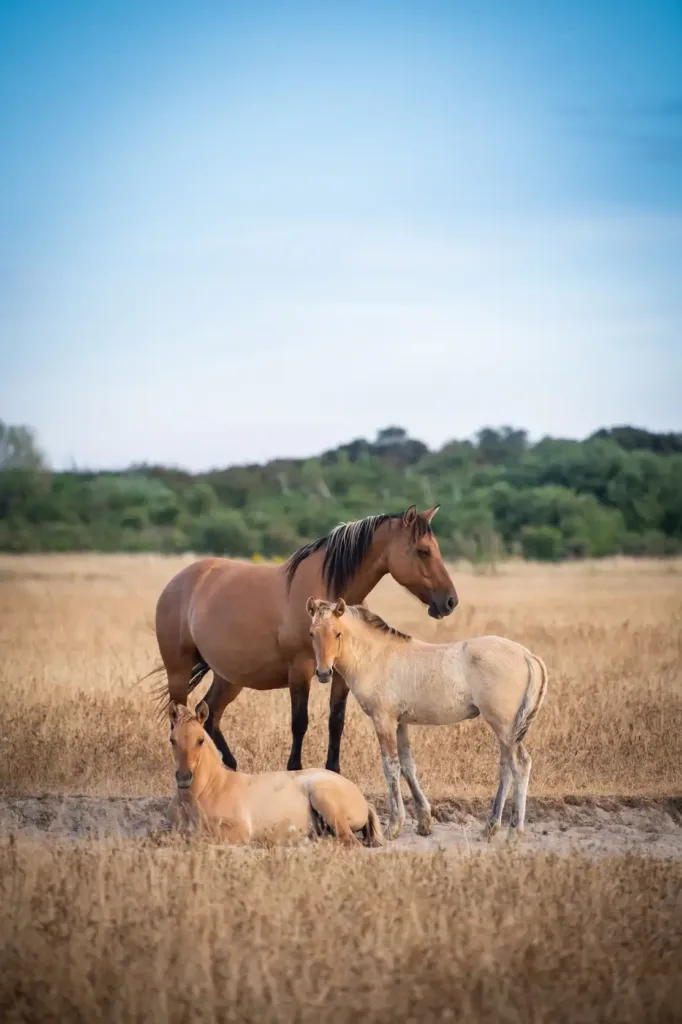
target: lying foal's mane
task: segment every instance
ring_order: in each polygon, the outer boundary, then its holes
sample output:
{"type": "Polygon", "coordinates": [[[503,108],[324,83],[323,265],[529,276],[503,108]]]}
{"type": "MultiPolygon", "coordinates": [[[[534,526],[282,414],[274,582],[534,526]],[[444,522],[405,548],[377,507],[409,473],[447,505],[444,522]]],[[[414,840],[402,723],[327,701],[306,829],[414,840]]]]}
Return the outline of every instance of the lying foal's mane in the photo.
{"type": "Polygon", "coordinates": [[[382,618],[362,605],[346,606],[346,612],[351,614],[351,616],[362,621],[375,630],[407,641],[412,640],[411,636],[400,631],[386,623],[382,618]]]}
{"type": "MultiPolygon", "coordinates": [[[[383,523],[403,519],[404,513],[383,513],[355,521],[339,524],[327,535],[304,545],[293,554],[288,561],[286,569],[289,587],[301,563],[317,551],[324,549],[325,553],[322,569],[323,577],[331,597],[337,598],[342,595],[348,584],[360,567],[370,548],[376,531],[383,523]]],[[[430,525],[422,516],[417,515],[413,525],[415,541],[433,532],[430,525]]]]}

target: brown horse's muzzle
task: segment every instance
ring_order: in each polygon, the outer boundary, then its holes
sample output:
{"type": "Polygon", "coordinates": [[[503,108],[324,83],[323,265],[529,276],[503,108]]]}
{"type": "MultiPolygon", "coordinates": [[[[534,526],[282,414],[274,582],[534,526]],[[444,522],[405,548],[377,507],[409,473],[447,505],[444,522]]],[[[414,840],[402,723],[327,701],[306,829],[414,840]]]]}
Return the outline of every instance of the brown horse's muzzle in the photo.
{"type": "Polygon", "coordinates": [[[322,670],[316,669],[316,675],[319,681],[324,684],[328,684],[332,680],[333,670],[331,669],[322,670]]]}
{"type": "Polygon", "coordinates": [[[452,613],[458,604],[458,597],[454,589],[452,592],[448,592],[436,595],[434,594],[429,605],[428,612],[429,616],[438,619],[444,618],[452,613]]]}

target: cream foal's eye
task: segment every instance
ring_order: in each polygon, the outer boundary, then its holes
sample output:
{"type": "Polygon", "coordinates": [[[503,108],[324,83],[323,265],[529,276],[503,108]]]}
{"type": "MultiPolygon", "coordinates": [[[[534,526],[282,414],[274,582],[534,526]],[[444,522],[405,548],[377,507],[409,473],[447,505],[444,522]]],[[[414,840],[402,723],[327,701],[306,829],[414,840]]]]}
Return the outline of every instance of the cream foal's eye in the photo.
{"type": "Polygon", "coordinates": [[[200,746],[204,744],[205,741],[204,738],[200,738],[198,741],[198,745],[200,746]]]}
{"type": "Polygon", "coordinates": [[[337,640],[341,639],[342,634],[340,632],[336,634],[336,638],[337,640]]]}

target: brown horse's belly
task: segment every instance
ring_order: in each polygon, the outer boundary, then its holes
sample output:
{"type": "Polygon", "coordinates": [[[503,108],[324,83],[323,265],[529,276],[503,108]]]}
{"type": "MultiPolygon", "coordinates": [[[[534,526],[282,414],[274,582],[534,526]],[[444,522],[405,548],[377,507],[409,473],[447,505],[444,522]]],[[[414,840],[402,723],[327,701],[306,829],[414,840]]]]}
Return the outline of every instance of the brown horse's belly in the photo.
{"type": "Polygon", "coordinates": [[[192,637],[200,654],[217,674],[234,685],[262,690],[285,688],[288,684],[288,661],[279,647],[278,632],[284,610],[281,593],[273,570],[263,571],[266,567],[227,563],[226,568],[220,563],[194,595],[188,615],[192,637]]]}
{"type": "Polygon", "coordinates": [[[213,670],[222,678],[237,686],[261,690],[283,688],[288,686],[288,664],[277,650],[272,651],[217,642],[209,637],[203,645],[199,639],[197,644],[202,656],[213,670]]]}

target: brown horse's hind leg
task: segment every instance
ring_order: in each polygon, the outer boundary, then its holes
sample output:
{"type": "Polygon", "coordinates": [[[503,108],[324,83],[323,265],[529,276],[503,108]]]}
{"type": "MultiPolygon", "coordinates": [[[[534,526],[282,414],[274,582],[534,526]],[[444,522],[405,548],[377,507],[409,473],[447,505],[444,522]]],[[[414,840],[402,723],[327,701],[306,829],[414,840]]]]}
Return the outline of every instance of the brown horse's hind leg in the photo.
{"type": "Polygon", "coordinates": [[[209,715],[205,723],[204,728],[217,747],[226,766],[233,770],[237,770],[237,763],[220,729],[220,722],[225,708],[234,701],[241,691],[242,687],[234,685],[220,677],[214,671],[214,677],[210,687],[204,699],[209,709],[209,715]]]}
{"type": "Polygon", "coordinates": [[[329,741],[326,768],[340,774],[340,745],[344,727],[346,706],[349,691],[344,679],[334,670],[330,699],[329,728],[329,741]]]}

